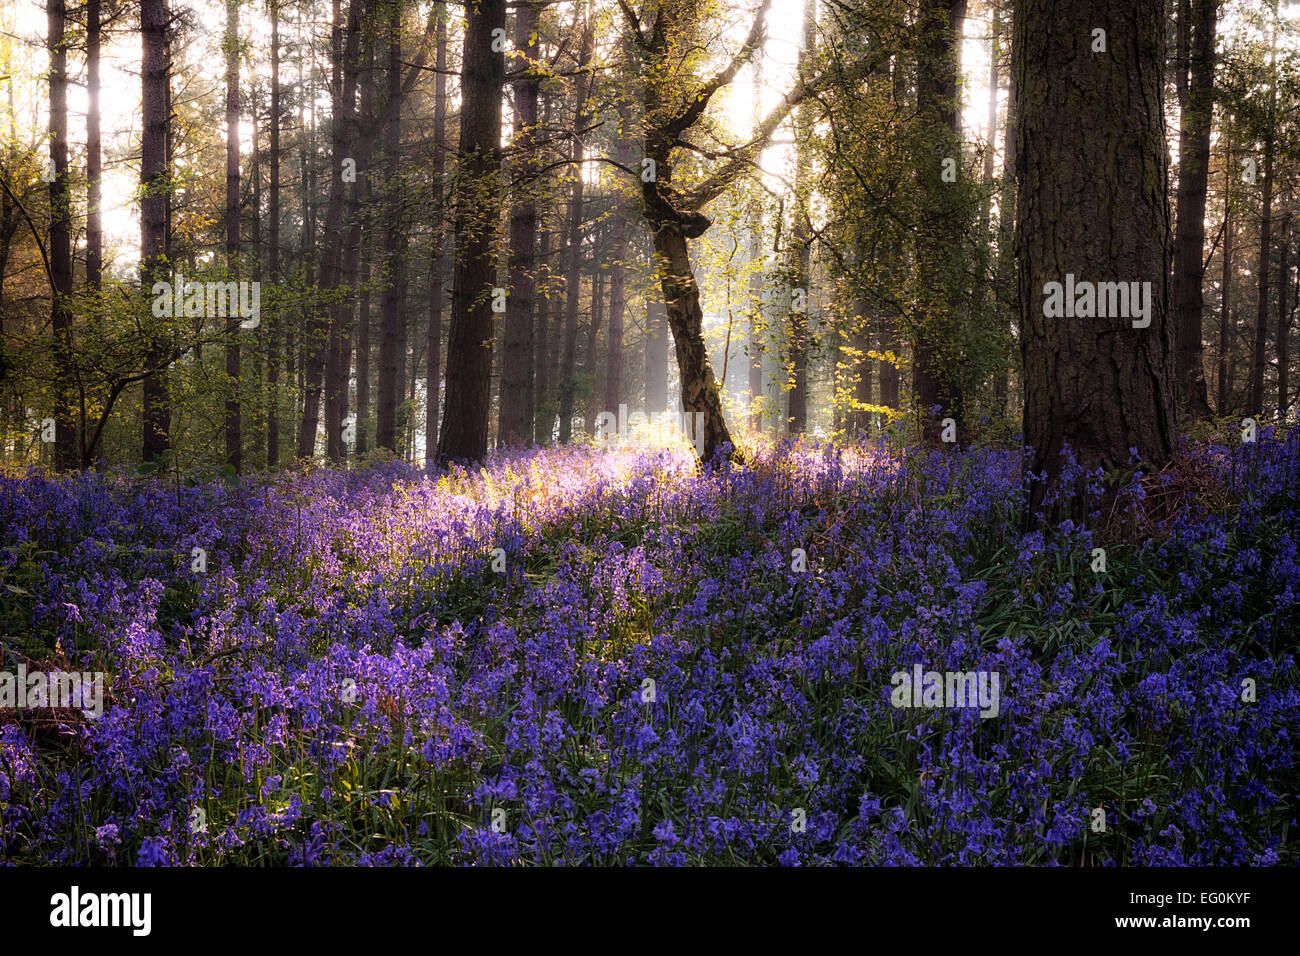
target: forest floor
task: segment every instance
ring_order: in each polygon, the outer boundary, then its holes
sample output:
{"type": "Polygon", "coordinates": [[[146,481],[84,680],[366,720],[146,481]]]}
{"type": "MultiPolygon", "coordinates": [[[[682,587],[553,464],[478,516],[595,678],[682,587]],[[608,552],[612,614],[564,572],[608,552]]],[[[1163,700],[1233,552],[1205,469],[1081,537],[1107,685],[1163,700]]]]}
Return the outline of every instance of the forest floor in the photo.
{"type": "Polygon", "coordinates": [[[750,465],[697,467],[687,452],[548,449],[498,456],[482,469],[430,478],[398,464],[175,484],[120,474],[52,479],[37,472],[0,478],[0,671],[102,675],[102,708],[0,705],[0,863],[529,864],[1260,864],[1297,862],[1300,768],[1300,431],[1283,440],[1265,429],[1254,446],[1199,448],[1187,459],[1207,493],[1188,493],[1175,473],[1148,477],[1091,531],[1069,522],[1021,534],[1021,456],[994,450],[924,454],[874,446],[786,445],[758,454],[750,465]],[[949,701],[950,673],[972,676],[982,695],[949,701]]]}

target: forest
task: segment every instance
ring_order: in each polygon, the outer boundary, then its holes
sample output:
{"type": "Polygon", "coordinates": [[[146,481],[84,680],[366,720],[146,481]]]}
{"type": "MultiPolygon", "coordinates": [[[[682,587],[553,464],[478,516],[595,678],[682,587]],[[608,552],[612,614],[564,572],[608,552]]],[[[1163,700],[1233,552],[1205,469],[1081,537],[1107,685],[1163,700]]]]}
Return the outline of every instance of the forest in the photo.
{"type": "Polygon", "coordinates": [[[1260,0],[0,0],[0,865],[1263,866],[1300,863],[1300,383],[1290,338],[1300,305],[1300,4],[1260,0]]]}

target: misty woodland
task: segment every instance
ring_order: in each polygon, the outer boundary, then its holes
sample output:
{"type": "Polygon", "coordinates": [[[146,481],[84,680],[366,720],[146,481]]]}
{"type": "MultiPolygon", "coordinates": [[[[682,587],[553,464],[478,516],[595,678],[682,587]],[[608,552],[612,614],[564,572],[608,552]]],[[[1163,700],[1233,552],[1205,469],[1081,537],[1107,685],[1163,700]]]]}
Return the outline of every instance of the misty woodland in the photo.
{"type": "Polygon", "coordinates": [[[1300,384],[1290,343],[1300,301],[1300,3],[1260,0],[0,0],[0,865],[841,865],[1268,866],[1300,863],[1300,384]]]}

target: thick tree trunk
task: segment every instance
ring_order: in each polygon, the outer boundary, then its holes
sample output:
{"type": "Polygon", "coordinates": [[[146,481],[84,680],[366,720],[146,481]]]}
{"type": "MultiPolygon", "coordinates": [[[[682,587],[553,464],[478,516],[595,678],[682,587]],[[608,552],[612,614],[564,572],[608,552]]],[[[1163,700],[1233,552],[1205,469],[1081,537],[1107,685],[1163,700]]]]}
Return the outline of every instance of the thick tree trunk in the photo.
{"type": "Polygon", "coordinates": [[[538,164],[532,146],[537,134],[539,77],[533,65],[537,62],[539,45],[537,30],[539,7],[529,1],[517,9],[514,47],[526,57],[525,78],[515,84],[514,146],[520,158],[516,180],[517,195],[511,212],[510,231],[509,296],[506,307],[500,394],[498,439],[501,445],[516,446],[531,440],[532,424],[528,416],[528,395],[533,346],[533,316],[535,296],[537,218],[535,177],[538,164]]]}
{"type": "MultiPolygon", "coordinates": [[[[1127,468],[1134,448],[1147,469],[1158,469],[1172,457],[1175,437],[1174,329],[1168,313],[1169,227],[1166,147],[1163,132],[1164,0],[1024,0],[1017,6],[1013,50],[1018,97],[1017,173],[1018,179],[1017,242],[1021,336],[1025,383],[1024,436],[1033,449],[1033,471],[1045,473],[1052,485],[1060,482],[1067,445],[1083,468],[1113,471],[1127,468]],[[1148,316],[1125,315],[1067,318],[1049,316],[1048,283],[1072,284],[1071,276],[1085,282],[1148,283],[1148,316]],[[1107,53],[1091,53],[1091,26],[1105,23],[1107,53]]],[[[1026,524],[1035,521],[1046,489],[1035,482],[1025,516],[1026,524]]],[[[1075,497],[1070,509],[1084,518],[1083,502],[1075,497]]]]}
{"type": "MultiPolygon", "coordinates": [[[[226,193],[225,219],[227,275],[231,281],[238,281],[240,277],[240,231],[239,72],[239,17],[238,0],[227,0],[225,45],[226,65],[226,193]]],[[[227,464],[237,473],[242,469],[242,421],[240,397],[241,370],[239,333],[241,321],[237,309],[229,309],[225,329],[226,398],[224,427],[227,464]]]]}
{"type": "Polygon", "coordinates": [[[1178,64],[1181,107],[1179,148],[1180,162],[1174,247],[1173,308],[1177,346],[1177,372],[1180,389],[1180,407],[1195,418],[1210,415],[1203,364],[1202,343],[1204,258],[1204,224],[1210,155],[1210,138],[1213,108],[1216,17],[1217,0],[1182,0],[1180,8],[1180,33],[1187,31],[1188,69],[1178,64]]]}
{"type": "Polygon", "coordinates": [[[464,48],[456,226],[457,251],[447,355],[445,419],[439,438],[437,464],[444,467],[455,461],[481,461],[487,453],[491,389],[492,348],[493,344],[492,290],[496,282],[495,236],[500,207],[500,150],[502,86],[504,71],[504,53],[492,49],[493,30],[505,29],[505,0],[484,0],[468,10],[464,48]]]}
{"type": "MultiPolygon", "coordinates": [[[[170,188],[167,161],[167,134],[169,123],[169,80],[166,32],[168,17],[166,0],[141,0],[142,68],[141,231],[141,281],[144,288],[149,291],[155,282],[166,280],[167,194],[170,188]]],[[[170,447],[170,401],[167,366],[169,341],[163,333],[155,333],[150,340],[146,366],[154,371],[143,380],[143,430],[142,455],[145,462],[157,461],[170,447]]]]}

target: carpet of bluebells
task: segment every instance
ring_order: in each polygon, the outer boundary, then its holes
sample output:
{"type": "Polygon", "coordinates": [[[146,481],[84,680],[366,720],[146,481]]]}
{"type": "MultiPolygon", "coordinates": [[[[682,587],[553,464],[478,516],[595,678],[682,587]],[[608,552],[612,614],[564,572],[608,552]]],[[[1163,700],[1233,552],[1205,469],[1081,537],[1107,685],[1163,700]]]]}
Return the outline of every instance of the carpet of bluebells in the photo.
{"type": "MultiPolygon", "coordinates": [[[[1022,533],[1022,456],[998,449],[925,454],[881,445],[778,445],[741,464],[696,465],[685,450],[544,449],[497,456],[481,469],[428,475],[397,464],[204,481],[99,473],[58,479],[35,471],[0,478],[0,666],[105,672],[104,714],[95,720],[73,710],[0,710],[0,863],[160,865],[844,864],[1255,865],[1297,863],[1300,718],[1300,436],[1264,432],[1255,446],[1200,448],[1191,458],[1215,496],[1161,491],[1177,475],[1143,476],[1096,521],[1058,520],[1022,533]],[[983,720],[976,710],[894,708],[889,675],[918,663],[927,669],[999,673],[1000,713],[983,720]],[[207,551],[206,572],[191,570],[194,547],[207,551]],[[1106,571],[1093,570],[1095,547],[1106,548],[1106,571]]],[[[1101,475],[1074,483],[1097,494],[1101,475]]]]}

